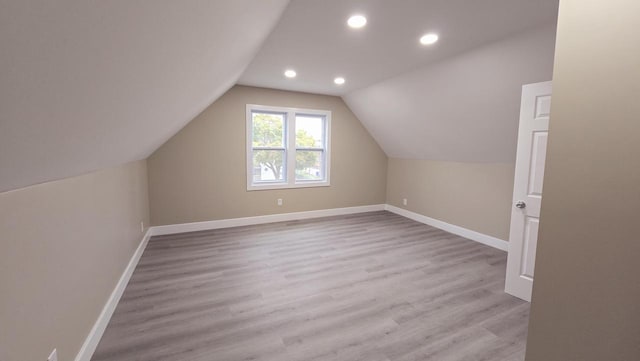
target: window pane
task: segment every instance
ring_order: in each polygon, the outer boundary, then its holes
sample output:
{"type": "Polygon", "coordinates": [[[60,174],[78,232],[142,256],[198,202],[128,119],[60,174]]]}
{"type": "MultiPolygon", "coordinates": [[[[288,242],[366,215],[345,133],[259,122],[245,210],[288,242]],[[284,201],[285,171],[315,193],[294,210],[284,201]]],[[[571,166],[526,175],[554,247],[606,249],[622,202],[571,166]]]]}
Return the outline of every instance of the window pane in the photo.
{"type": "Polygon", "coordinates": [[[253,150],[253,181],[255,182],[272,181],[270,182],[279,181],[284,181],[286,172],[285,173],[283,162],[285,151],[283,150],[253,150]]]}
{"type": "Polygon", "coordinates": [[[296,167],[295,171],[296,175],[296,180],[324,180],[324,151],[318,151],[298,150],[296,153],[296,167]]]}
{"type": "Polygon", "coordinates": [[[303,148],[311,148],[315,147],[320,148],[324,148],[324,132],[325,128],[324,123],[324,117],[320,116],[296,115],[296,147],[303,148]]]}
{"type": "Polygon", "coordinates": [[[285,114],[262,113],[252,112],[252,126],[253,130],[252,139],[253,147],[284,147],[284,137],[285,133],[284,128],[285,118],[285,114]]]}

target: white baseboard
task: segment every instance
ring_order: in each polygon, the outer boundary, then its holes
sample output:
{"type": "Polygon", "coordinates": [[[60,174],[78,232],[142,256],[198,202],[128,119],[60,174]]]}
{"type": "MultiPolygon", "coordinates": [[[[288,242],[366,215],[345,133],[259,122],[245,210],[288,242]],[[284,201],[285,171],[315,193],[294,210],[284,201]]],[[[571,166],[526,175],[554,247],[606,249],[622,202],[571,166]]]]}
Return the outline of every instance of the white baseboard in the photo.
{"type": "Polygon", "coordinates": [[[375,205],[340,208],[288,213],[249,217],[227,219],[168,225],[150,227],[152,236],[173,234],[216,229],[269,223],[296,220],[351,214],[386,210],[405,217],[446,231],[469,239],[504,251],[508,250],[508,242],[501,239],[484,234],[400,208],[387,204],[379,204],[375,205]]]}
{"type": "Polygon", "coordinates": [[[378,204],[376,205],[361,206],[308,211],[277,214],[260,216],[237,218],[208,221],[158,226],[151,227],[152,236],[173,234],[180,233],[233,227],[268,223],[297,220],[333,216],[370,212],[377,211],[381,211],[385,209],[385,204],[378,204]]]}
{"type": "Polygon", "coordinates": [[[90,361],[101,338],[129,281],[133,272],[137,265],[152,234],[150,227],[146,232],[115,287],[85,341],[77,355],[74,361],[90,361]]]}
{"type": "Polygon", "coordinates": [[[448,223],[397,207],[387,204],[386,203],[385,210],[386,210],[405,217],[443,230],[466,238],[504,251],[508,251],[508,242],[504,240],[481,233],[448,223]]]}

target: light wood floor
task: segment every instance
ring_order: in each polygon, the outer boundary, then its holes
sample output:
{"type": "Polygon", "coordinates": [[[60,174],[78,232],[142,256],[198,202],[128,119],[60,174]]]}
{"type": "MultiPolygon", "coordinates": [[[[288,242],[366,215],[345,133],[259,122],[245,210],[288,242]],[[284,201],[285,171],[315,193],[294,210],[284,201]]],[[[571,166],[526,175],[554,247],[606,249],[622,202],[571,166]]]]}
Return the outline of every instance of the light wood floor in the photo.
{"type": "Polygon", "coordinates": [[[196,361],[231,360],[371,360],[461,360],[522,361],[524,353],[529,307],[527,303],[503,293],[506,253],[387,212],[375,212],[364,214],[224,229],[152,238],[144,253],[93,357],[93,361],[164,360],[196,361]]]}

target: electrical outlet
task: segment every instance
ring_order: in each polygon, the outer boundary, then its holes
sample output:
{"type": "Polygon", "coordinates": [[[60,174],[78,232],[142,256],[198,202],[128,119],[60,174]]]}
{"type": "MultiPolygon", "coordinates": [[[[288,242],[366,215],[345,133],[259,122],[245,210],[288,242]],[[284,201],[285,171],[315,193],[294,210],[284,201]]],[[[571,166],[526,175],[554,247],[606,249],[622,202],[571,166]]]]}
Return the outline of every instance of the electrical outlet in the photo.
{"type": "Polygon", "coordinates": [[[403,198],[403,202],[402,200],[404,206],[408,205],[407,204],[407,199],[405,198],[403,198]]]}
{"type": "Polygon", "coordinates": [[[47,361],[58,361],[57,354],[57,349],[54,349],[50,355],[47,359],[47,361]]]}
{"type": "Polygon", "coordinates": [[[280,197],[278,200],[277,198],[277,204],[278,206],[282,206],[283,205],[283,201],[280,197]]]}
{"type": "Polygon", "coordinates": [[[141,228],[141,232],[144,232],[144,223],[142,220],[140,223],[141,228]]]}

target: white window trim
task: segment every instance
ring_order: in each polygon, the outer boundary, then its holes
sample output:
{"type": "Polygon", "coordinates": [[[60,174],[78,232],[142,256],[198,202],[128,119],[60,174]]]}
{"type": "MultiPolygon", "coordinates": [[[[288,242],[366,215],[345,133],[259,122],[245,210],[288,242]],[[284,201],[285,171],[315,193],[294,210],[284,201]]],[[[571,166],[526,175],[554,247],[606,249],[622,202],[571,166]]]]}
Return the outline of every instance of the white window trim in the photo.
{"type": "Polygon", "coordinates": [[[253,104],[246,104],[246,169],[247,191],[277,189],[303,188],[314,187],[323,187],[330,186],[331,134],[331,111],[299,108],[281,107],[269,106],[253,104]],[[252,156],[253,152],[252,139],[252,111],[260,111],[280,113],[286,113],[286,118],[285,141],[287,145],[285,153],[287,158],[285,163],[286,177],[286,182],[267,182],[259,184],[253,184],[253,161],[252,156]],[[296,153],[295,136],[288,136],[295,133],[295,114],[312,115],[317,115],[325,117],[325,179],[320,181],[295,181],[295,159],[296,153]]]}

